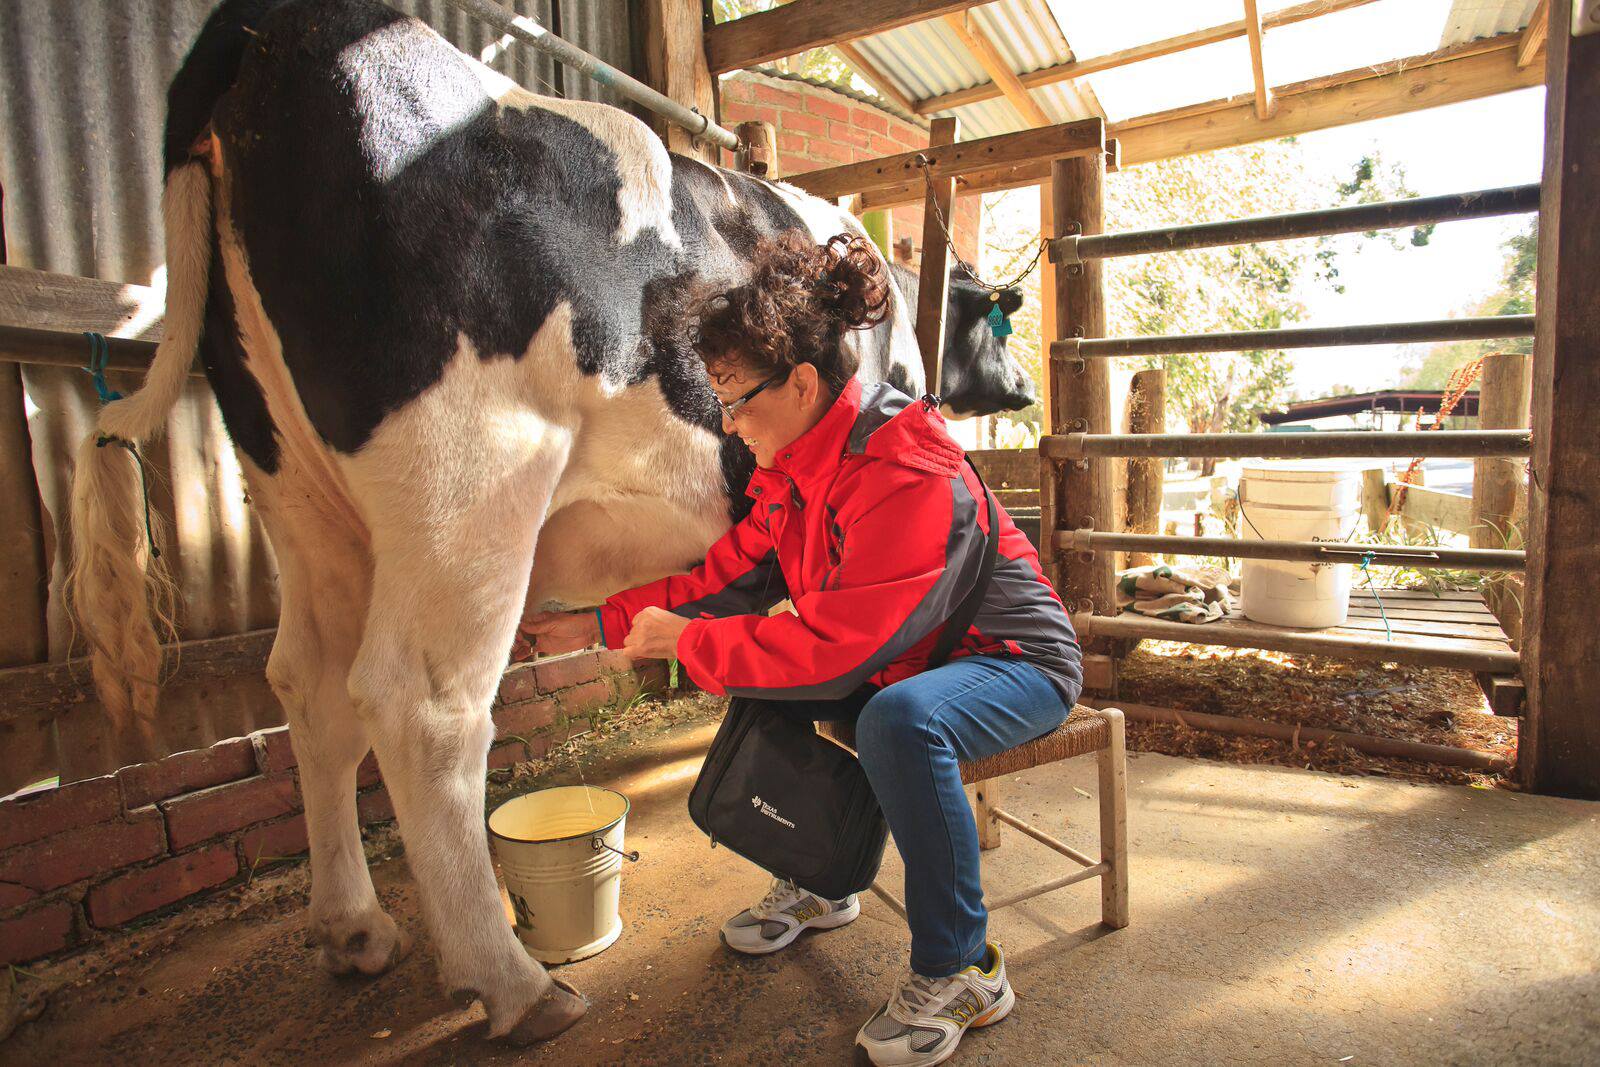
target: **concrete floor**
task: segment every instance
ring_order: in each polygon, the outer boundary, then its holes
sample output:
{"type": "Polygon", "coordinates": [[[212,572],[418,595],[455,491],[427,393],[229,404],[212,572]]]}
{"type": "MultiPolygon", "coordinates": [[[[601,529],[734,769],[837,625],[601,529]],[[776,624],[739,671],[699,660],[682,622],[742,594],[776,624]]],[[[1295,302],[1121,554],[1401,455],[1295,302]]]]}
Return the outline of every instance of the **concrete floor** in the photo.
{"type": "MultiPolygon", "coordinates": [[[[1091,882],[1001,913],[990,928],[1006,949],[1019,1002],[1010,1020],[966,1038],[956,1064],[1600,1063],[1600,805],[1457,787],[1415,785],[1138,755],[1129,758],[1133,925],[1109,934],[1098,927],[1098,893],[1091,882]]],[[[625,935],[612,949],[562,972],[593,999],[589,1017],[553,1045],[517,1053],[484,1042],[481,1009],[455,1010],[438,989],[425,936],[402,967],[376,981],[332,980],[314,970],[295,906],[304,872],[280,873],[280,890],[204,928],[187,928],[160,951],[158,931],[145,932],[145,955],[53,998],[49,1012],[0,1047],[0,1060],[16,1063],[216,1064],[740,1064],[850,1063],[854,1031],[887,993],[906,952],[906,930],[874,899],[851,928],[806,937],[775,958],[739,958],[720,946],[715,931],[725,916],[760,896],[766,878],[724,851],[712,852],[686,817],[685,798],[711,727],[693,723],[611,743],[584,764],[587,781],[606,781],[633,797],[628,843],[645,854],[624,884],[625,935]]],[[[1008,784],[1012,810],[1089,850],[1095,846],[1092,760],[1035,770],[1008,784]]],[[[985,856],[988,884],[998,891],[1041,876],[1057,858],[1010,831],[1002,848],[985,856]]],[[[413,891],[401,860],[378,866],[379,889],[398,919],[420,935],[413,891]]],[[[899,880],[897,856],[884,871],[899,880]]]]}

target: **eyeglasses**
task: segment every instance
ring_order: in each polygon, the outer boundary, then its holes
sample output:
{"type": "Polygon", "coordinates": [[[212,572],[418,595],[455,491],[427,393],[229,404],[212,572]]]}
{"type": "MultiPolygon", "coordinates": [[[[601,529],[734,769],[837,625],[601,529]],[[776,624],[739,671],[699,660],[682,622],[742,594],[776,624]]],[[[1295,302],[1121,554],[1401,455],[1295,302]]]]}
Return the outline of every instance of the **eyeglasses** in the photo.
{"type": "Polygon", "coordinates": [[[717,403],[724,415],[730,419],[736,418],[741,409],[751,400],[769,387],[787,379],[790,372],[786,370],[778,373],[762,382],[746,393],[730,402],[725,402],[718,398],[717,403]]]}

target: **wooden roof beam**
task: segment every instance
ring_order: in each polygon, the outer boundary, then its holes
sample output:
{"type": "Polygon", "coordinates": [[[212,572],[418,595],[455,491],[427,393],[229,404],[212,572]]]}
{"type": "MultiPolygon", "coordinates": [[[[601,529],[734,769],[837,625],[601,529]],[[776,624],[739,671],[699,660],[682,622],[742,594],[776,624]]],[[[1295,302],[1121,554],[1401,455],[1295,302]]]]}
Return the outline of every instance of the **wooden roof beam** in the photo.
{"type": "Polygon", "coordinates": [[[711,74],[741,69],[827,45],[834,45],[973,7],[989,0],[854,0],[848,4],[837,0],[795,0],[783,6],[715,25],[705,31],[705,50],[711,74]]]}
{"type": "Polygon", "coordinates": [[[971,20],[970,13],[965,11],[943,15],[943,22],[989,75],[1024,121],[1031,126],[1049,126],[1050,120],[984,31],[971,20]]]}
{"type": "MultiPolygon", "coordinates": [[[[1076,60],[1019,75],[1022,85],[1030,90],[1147,60],[1245,36],[1249,33],[1244,19],[1084,60],[1076,60]]],[[[1271,29],[1375,2],[1375,0],[1313,0],[1270,13],[1260,20],[1263,29],[1271,29]]],[[[915,110],[921,115],[928,115],[1005,95],[999,85],[991,82],[919,101],[915,110]]]]}
{"type": "Polygon", "coordinates": [[[1517,67],[1522,68],[1529,66],[1545,42],[1548,34],[1548,0],[1540,0],[1522,33],[1518,46],[1517,67]]]}
{"type": "Polygon", "coordinates": [[[1276,106],[1265,78],[1263,47],[1263,31],[1257,0],[1243,0],[1254,90],[1256,115],[1263,122],[1270,117],[1276,106]]]}

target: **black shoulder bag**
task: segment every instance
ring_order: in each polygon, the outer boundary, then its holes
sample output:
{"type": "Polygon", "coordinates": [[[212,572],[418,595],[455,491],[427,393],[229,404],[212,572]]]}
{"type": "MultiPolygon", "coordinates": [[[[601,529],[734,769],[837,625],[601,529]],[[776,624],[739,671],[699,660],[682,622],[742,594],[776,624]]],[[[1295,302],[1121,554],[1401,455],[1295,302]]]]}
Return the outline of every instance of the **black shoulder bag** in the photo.
{"type": "MultiPolygon", "coordinates": [[[[870,887],[877,874],[888,829],[865,772],[853,752],[816,733],[811,723],[795,714],[805,703],[734,697],[688,798],[693,822],[710,836],[713,846],[721,844],[760,867],[826,899],[837,900],[870,887]]],[[[975,586],[947,621],[929,661],[929,670],[942,666],[975,619],[997,564],[999,529],[996,505],[979,475],[990,520],[987,548],[975,586]]]]}

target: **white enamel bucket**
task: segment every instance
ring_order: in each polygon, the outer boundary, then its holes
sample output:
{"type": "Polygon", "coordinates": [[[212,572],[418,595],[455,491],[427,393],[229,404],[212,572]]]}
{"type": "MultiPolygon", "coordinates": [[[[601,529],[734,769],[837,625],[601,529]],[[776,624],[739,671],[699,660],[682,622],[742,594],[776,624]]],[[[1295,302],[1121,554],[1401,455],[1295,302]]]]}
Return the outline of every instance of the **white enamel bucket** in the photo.
{"type": "Polygon", "coordinates": [[[630,806],[628,799],[616,791],[584,785],[543,789],[509,800],[489,815],[488,828],[514,910],[516,933],[533,957],[546,964],[562,964],[593,956],[613,943],[623,930],[619,912],[622,859],[638,860],[638,853],[623,852],[625,822],[630,806]]]}

